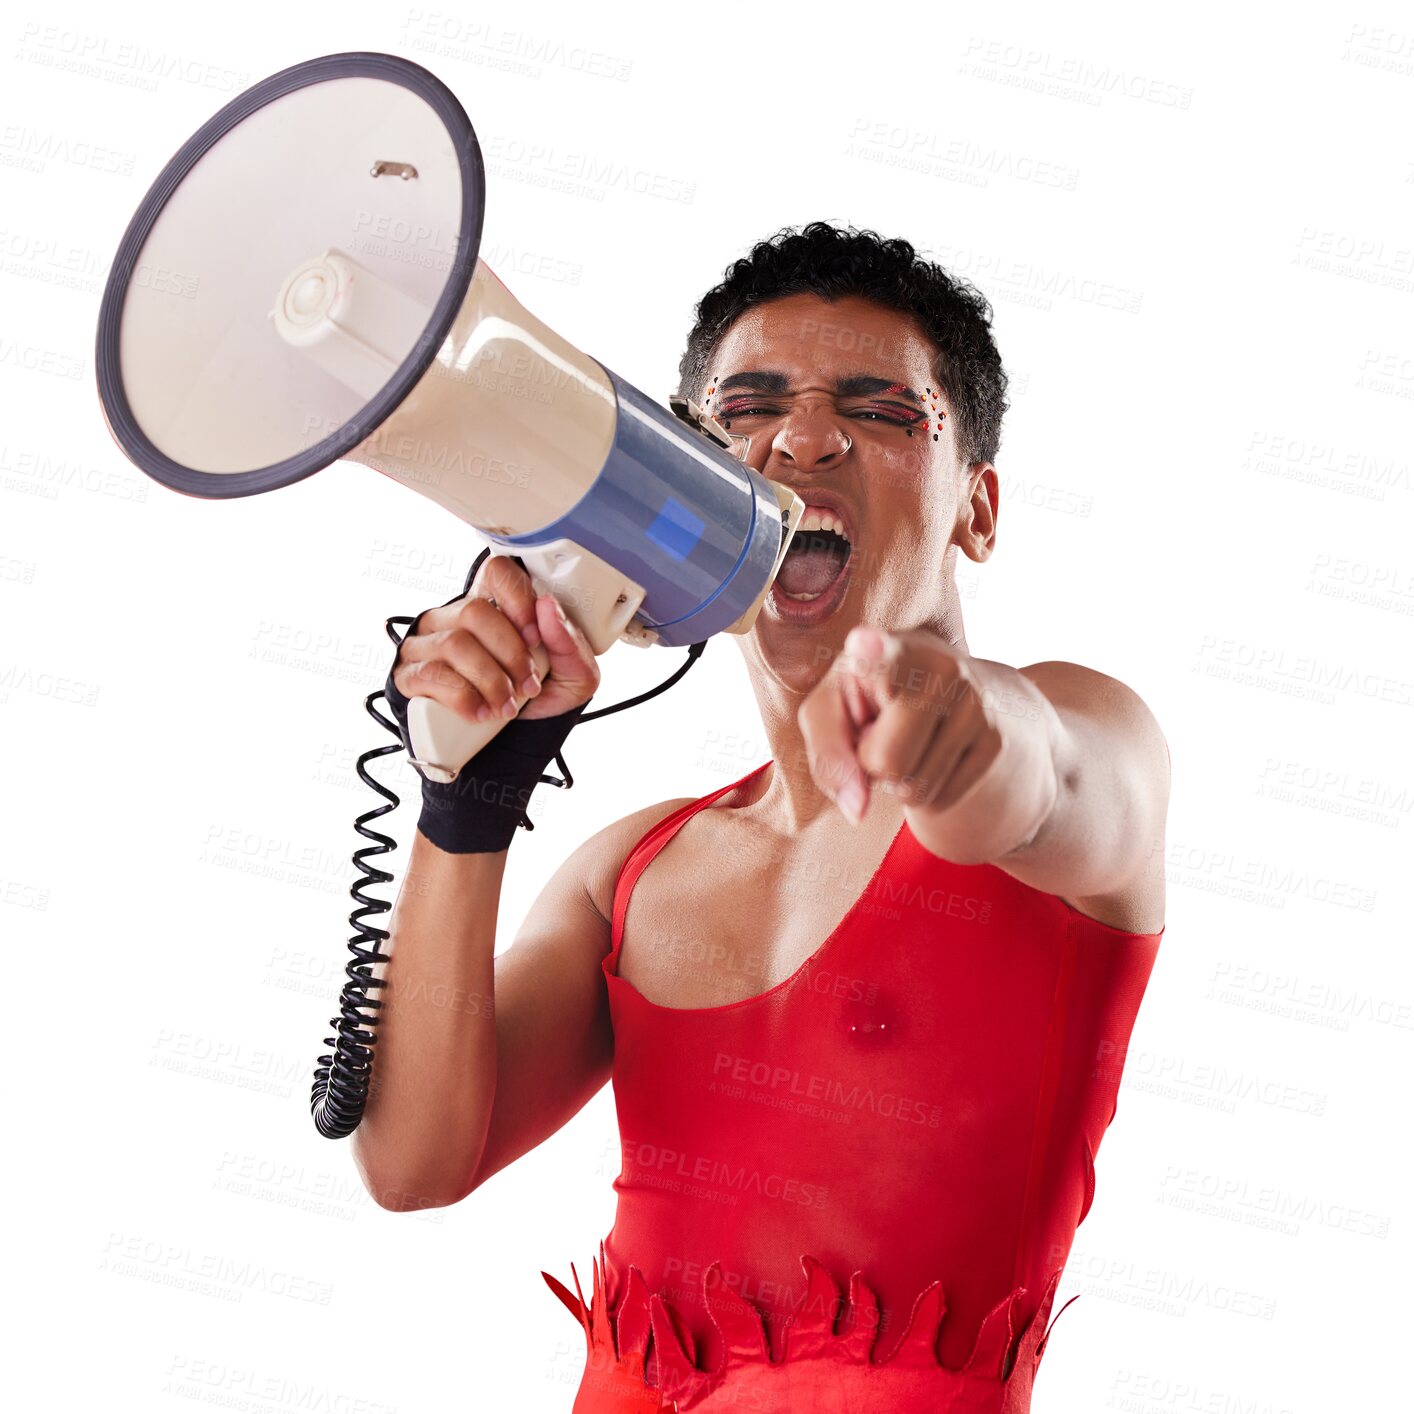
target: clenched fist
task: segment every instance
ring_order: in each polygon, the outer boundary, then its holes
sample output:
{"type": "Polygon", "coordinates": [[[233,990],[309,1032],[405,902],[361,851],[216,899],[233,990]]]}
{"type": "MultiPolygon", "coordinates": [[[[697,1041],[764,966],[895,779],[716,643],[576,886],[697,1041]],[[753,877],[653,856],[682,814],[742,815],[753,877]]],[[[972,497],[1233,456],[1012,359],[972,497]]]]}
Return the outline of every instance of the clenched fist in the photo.
{"type": "Polygon", "coordinates": [[[597,690],[601,676],[598,662],[582,632],[567,618],[551,595],[536,595],[529,574],[509,556],[492,555],[482,565],[467,595],[446,605],[423,611],[401,643],[393,670],[393,683],[407,697],[431,697],[470,721],[485,721],[498,714],[507,718],[517,716],[517,702],[530,698],[518,714],[524,721],[557,716],[587,702],[597,690]],[[549,663],[543,682],[531,652],[542,643],[549,663]]]}

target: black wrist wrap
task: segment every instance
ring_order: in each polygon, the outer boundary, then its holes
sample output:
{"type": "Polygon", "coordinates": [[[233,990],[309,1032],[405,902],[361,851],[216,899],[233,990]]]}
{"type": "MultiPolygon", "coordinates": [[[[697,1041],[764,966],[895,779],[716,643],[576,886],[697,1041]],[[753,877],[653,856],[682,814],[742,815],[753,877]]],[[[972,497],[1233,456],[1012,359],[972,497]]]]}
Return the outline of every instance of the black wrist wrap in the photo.
{"type": "MultiPolygon", "coordinates": [[[[589,701],[556,716],[529,720],[514,718],[462,768],[454,782],[445,784],[428,780],[421,772],[423,805],[417,828],[433,843],[446,852],[459,854],[497,852],[507,848],[521,825],[533,829],[525,812],[531,795],[571,731],[588,706],[589,701]]],[[[396,686],[391,669],[383,692],[400,729],[405,747],[411,750],[408,723],[408,700],[396,686]]]]}

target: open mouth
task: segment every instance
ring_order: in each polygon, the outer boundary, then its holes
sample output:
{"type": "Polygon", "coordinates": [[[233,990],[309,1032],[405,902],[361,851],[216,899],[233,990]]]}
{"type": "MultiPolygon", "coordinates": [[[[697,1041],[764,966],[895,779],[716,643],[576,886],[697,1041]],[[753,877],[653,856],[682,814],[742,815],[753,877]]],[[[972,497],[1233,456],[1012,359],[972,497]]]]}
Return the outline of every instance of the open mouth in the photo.
{"type": "MultiPolygon", "coordinates": [[[[810,602],[821,597],[840,579],[851,557],[852,546],[838,522],[797,531],[792,539],[775,580],[774,587],[778,594],[797,602],[810,602]]],[[[823,518],[812,514],[805,519],[815,521],[823,518]]]]}

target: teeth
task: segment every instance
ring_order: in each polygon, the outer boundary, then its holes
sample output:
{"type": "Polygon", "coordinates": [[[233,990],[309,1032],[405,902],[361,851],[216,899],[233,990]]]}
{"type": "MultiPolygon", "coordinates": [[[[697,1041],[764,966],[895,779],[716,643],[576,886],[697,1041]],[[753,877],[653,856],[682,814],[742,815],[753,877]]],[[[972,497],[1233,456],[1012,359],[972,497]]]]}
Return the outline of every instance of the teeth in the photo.
{"type": "Polygon", "coordinates": [[[802,517],[797,527],[797,533],[821,529],[833,532],[847,538],[843,522],[831,513],[814,508],[808,508],[802,517]]]}
{"type": "MultiPolygon", "coordinates": [[[[843,522],[831,512],[817,508],[811,507],[806,509],[796,528],[796,534],[817,530],[830,531],[848,539],[843,522]]],[[[820,598],[823,592],[815,593],[791,594],[778,587],[780,595],[794,602],[809,602],[820,598]]]]}

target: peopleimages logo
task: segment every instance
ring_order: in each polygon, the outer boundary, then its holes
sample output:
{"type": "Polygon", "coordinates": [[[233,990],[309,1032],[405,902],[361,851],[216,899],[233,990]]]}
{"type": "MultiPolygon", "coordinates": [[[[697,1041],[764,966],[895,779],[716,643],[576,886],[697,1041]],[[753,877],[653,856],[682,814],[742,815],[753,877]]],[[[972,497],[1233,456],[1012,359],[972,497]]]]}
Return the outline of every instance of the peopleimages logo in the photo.
{"type": "Polygon", "coordinates": [[[989,176],[998,175],[1016,180],[1074,192],[1080,176],[1078,169],[1035,156],[968,140],[964,137],[858,117],[850,132],[846,155],[941,176],[947,175],[974,186],[986,186],[989,176]]]}
{"type": "Polygon", "coordinates": [[[633,167],[615,158],[582,152],[563,151],[552,145],[528,142],[516,137],[496,134],[483,139],[482,146],[488,163],[511,164],[503,167],[489,167],[495,174],[551,185],[557,180],[574,184],[588,191],[616,189],[673,202],[693,203],[696,183],[685,182],[678,177],[633,167]]]}
{"type": "Polygon", "coordinates": [[[415,50],[528,77],[541,78],[546,65],[589,77],[626,83],[632,72],[632,60],[615,54],[527,32],[443,12],[412,9],[403,23],[404,43],[415,50]]]}
{"type": "Polygon", "coordinates": [[[1132,314],[1140,313],[1145,292],[1034,261],[1013,259],[997,251],[943,244],[935,247],[949,269],[983,286],[996,298],[1044,310],[1051,309],[1056,298],[1132,314]]]}
{"type": "Polygon", "coordinates": [[[828,1200],[828,1187],[775,1173],[768,1173],[708,1156],[694,1156],[649,1142],[624,1140],[623,1169],[626,1178],[650,1181],[651,1185],[719,1201],[734,1203],[743,1194],[770,1198],[806,1207],[825,1207],[828,1200]]]}
{"type": "MultiPolygon", "coordinates": [[[[767,1092],[874,1114],[908,1123],[940,1127],[942,1107],[929,1101],[907,1097],[891,1091],[876,1091],[870,1086],[844,1082],[838,1078],[802,1072],[793,1068],[718,1052],[713,1063],[714,1084],[719,1081],[739,1086],[751,1085],[767,1092]]],[[[729,1088],[722,1092],[731,1095],[729,1088]]]]}
{"type": "Polygon", "coordinates": [[[175,80],[233,94],[250,85],[249,71],[236,71],[188,56],[100,35],[29,21],[22,30],[17,57],[49,67],[155,92],[158,80],[175,80]]]}
{"type": "Polygon", "coordinates": [[[989,79],[1057,97],[1072,98],[1095,106],[1111,94],[1179,109],[1190,108],[1193,89],[1108,64],[1099,64],[1080,56],[1058,56],[1043,48],[974,36],[968,39],[960,72],[967,76],[989,79]]]}
{"type": "Polygon", "coordinates": [[[114,150],[84,139],[77,139],[56,133],[34,129],[22,124],[10,124],[0,131],[0,163],[41,173],[51,161],[127,177],[132,174],[135,164],[135,153],[114,150]]]}

